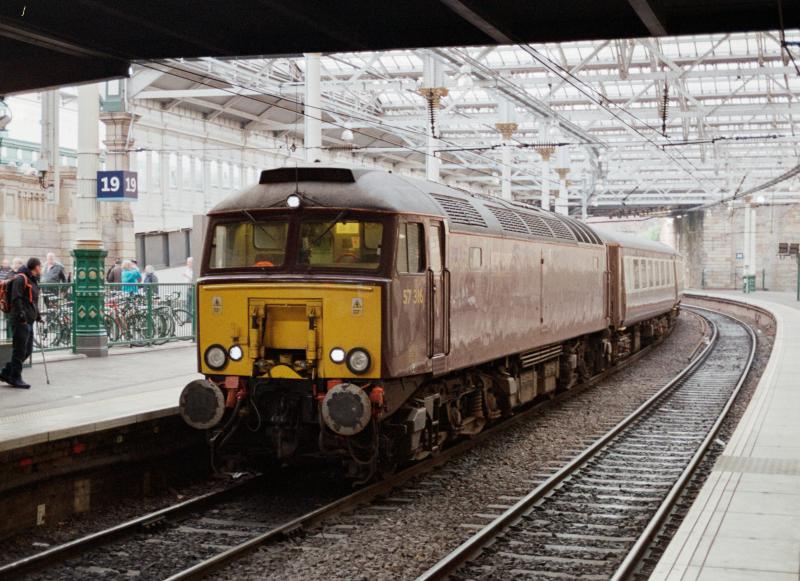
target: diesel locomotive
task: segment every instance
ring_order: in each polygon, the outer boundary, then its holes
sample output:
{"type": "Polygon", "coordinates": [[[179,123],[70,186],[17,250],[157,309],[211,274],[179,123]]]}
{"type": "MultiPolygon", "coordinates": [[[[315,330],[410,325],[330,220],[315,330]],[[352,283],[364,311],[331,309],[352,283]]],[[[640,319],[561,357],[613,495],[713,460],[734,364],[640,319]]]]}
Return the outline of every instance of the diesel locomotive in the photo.
{"type": "Polygon", "coordinates": [[[328,459],[341,464],[351,476],[362,479],[435,453],[448,441],[472,435],[531,401],[567,389],[614,364],[668,333],[677,315],[682,291],[682,260],[670,247],[651,241],[597,230],[579,221],[534,207],[377,170],[317,166],[263,170],[259,183],[224,200],[209,213],[201,270],[196,289],[198,368],[204,379],[190,382],[180,396],[180,412],[189,425],[207,432],[215,457],[295,461],[328,459]]]}

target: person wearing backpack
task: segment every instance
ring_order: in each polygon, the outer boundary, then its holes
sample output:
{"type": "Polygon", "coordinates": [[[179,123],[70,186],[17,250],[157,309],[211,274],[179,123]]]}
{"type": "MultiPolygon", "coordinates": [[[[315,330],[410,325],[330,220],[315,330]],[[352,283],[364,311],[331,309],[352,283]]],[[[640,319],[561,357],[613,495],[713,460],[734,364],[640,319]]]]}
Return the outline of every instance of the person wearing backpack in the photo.
{"type": "Polygon", "coordinates": [[[41,320],[38,309],[39,289],[38,283],[42,270],[41,261],[37,258],[30,258],[25,266],[22,266],[16,274],[5,282],[6,287],[4,301],[8,308],[8,319],[12,328],[12,358],[0,372],[0,380],[15,388],[26,389],[31,387],[22,378],[22,369],[24,361],[31,356],[33,349],[33,323],[41,320]]]}

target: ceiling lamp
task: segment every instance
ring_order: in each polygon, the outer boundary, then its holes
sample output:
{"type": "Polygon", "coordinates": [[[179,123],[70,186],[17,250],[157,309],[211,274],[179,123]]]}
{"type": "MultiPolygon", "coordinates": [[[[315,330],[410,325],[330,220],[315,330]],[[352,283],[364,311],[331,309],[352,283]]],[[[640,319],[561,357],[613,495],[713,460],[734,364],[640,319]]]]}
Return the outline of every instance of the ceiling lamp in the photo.
{"type": "Polygon", "coordinates": [[[354,139],[354,135],[352,130],[348,128],[345,128],[342,132],[340,136],[342,141],[352,142],[354,139]]]}

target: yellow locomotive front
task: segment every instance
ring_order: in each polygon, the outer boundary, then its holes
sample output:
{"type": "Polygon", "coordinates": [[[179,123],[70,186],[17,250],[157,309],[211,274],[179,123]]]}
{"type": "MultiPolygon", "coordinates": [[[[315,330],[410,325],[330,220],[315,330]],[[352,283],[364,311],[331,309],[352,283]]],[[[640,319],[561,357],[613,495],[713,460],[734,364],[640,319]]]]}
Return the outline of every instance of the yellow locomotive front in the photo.
{"type": "MultiPolygon", "coordinates": [[[[365,432],[384,407],[381,383],[382,357],[382,304],[393,224],[391,216],[348,209],[328,208],[302,209],[302,197],[289,195],[282,207],[221,213],[210,217],[201,276],[197,286],[197,320],[198,366],[205,379],[192,382],[182,391],[180,413],[191,426],[209,431],[214,451],[244,451],[246,457],[262,456],[282,459],[331,450],[342,448],[341,439],[365,432]]],[[[360,436],[371,447],[372,436],[365,433],[360,436]]]]}

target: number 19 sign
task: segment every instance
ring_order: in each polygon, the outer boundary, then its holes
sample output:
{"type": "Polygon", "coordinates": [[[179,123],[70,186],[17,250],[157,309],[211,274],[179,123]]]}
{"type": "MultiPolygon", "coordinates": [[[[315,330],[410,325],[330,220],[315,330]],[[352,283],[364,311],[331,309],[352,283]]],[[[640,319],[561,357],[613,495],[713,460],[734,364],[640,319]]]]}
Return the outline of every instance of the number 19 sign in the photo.
{"type": "Polygon", "coordinates": [[[136,172],[117,170],[119,171],[97,171],[97,196],[98,200],[109,201],[130,201],[138,199],[138,181],[136,172]]]}

